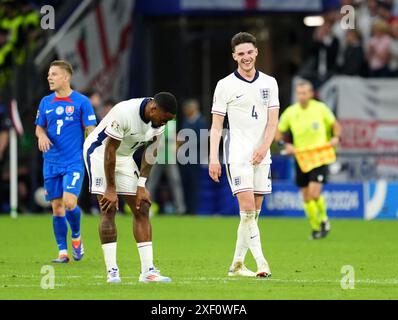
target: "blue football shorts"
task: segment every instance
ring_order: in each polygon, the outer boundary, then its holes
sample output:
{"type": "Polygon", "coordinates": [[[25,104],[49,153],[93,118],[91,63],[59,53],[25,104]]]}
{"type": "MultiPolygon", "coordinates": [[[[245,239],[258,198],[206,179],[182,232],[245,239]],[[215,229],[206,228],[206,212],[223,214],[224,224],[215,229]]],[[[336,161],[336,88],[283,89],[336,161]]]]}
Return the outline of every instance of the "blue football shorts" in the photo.
{"type": "Polygon", "coordinates": [[[44,161],[43,170],[44,181],[45,195],[47,201],[63,197],[63,193],[66,192],[79,196],[82,186],[84,178],[85,171],[84,167],[84,163],[79,161],[73,164],[67,165],[55,165],[44,161]]]}

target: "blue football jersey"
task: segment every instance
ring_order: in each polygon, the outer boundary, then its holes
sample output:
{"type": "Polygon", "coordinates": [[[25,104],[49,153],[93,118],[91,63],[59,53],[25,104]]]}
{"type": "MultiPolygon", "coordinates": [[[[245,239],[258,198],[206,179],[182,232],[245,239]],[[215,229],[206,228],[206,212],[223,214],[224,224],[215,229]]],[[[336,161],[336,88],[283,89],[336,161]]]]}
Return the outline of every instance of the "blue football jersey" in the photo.
{"type": "Polygon", "coordinates": [[[54,164],[68,164],[83,160],[82,152],[84,140],[84,127],[96,125],[96,119],[94,111],[88,98],[74,90],[69,97],[63,98],[56,97],[55,93],[47,96],[42,99],[37,113],[35,124],[47,129],[47,134],[53,145],[48,151],[43,153],[44,160],[54,164]]]}

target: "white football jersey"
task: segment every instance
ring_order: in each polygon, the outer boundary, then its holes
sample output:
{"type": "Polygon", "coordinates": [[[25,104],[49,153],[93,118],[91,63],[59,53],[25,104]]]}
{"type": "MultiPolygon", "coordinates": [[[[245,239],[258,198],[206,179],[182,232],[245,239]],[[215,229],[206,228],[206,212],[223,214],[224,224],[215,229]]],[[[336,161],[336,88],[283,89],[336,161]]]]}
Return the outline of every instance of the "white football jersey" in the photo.
{"type": "Polygon", "coordinates": [[[162,134],[165,126],[157,128],[153,128],[150,121],[146,122],[144,116],[144,110],[145,106],[152,98],[140,98],[120,102],[114,106],[94,130],[87,138],[84,143],[84,149],[87,154],[93,158],[104,159],[105,144],[109,136],[122,142],[116,152],[116,156],[117,162],[126,160],[131,158],[135,152],[147,142],[153,139],[153,137],[162,134]]]}
{"type": "MultiPolygon", "coordinates": [[[[224,162],[230,164],[249,164],[252,158],[254,151],[262,144],[268,119],[268,110],[274,108],[279,108],[278,87],[276,80],[272,77],[258,71],[252,81],[245,80],[236,70],[235,72],[220,80],[217,84],[215,91],[213,100],[212,113],[227,116],[228,122],[228,132],[224,139],[224,162]]],[[[260,164],[271,164],[271,159],[270,150],[260,164]]]]}

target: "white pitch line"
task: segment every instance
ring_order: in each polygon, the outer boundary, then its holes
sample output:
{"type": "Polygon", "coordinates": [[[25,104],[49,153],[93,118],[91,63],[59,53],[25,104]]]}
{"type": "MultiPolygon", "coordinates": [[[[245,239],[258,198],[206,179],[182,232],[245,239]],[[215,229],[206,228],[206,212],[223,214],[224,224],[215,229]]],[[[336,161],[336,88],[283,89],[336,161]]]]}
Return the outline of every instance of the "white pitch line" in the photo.
{"type": "MultiPolygon", "coordinates": [[[[1,289],[14,288],[41,288],[40,285],[18,284],[9,284],[5,285],[0,285],[0,291],[1,289]]],[[[66,285],[64,284],[54,284],[55,287],[66,287],[66,285]]]]}
{"type": "MultiPolygon", "coordinates": [[[[174,278],[173,284],[188,284],[204,282],[221,282],[226,283],[230,282],[245,281],[252,284],[260,282],[292,283],[305,284],[331,284],[335,283],[338,284],[342,281],[339,279],[293,279],[271,278],[266,279],[234,277],[189,277],[187,278],[184,277],[180,278],[174,278]]],[[[398,285],[398,278],[394,278],[390,279],[355,279],[355,284],[384,285],[398,285]]],[[[90,277],[86,277],[77,275],[61,276],[56,275],[55,280],[59,279],[63,280],[68,279],[75,279],[90,278],[98,280],[107,278],[103,275],[95,275],[90,277]]],[[[38,275],[21,275],[11,276],[2,274],[0,278],[12,280],[23,279],[40,279],[44,276],[38,275]]],[[[122,279],[138,280],[138,276],[125,276],[121,275],[122,279]]],[[[19,286],[12,284],[7,284],[8,287],[13,286],[19,286]]],[[[0,289],[5,286],[0,283],[0,289]]]]}

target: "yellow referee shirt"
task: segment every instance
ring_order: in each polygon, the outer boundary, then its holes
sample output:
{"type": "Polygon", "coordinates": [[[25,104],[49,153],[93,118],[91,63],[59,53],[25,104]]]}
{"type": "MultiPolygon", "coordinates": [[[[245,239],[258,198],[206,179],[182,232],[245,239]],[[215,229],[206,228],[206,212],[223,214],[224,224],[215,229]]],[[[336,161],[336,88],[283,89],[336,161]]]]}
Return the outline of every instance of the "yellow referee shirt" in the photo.
{"type": "Polygon", "coordinates": [[[279,131],[284,132],[291,131],[293,136],[293,146],[298,149],[315,147],[325,145],[329,140],[329,133],[332,126],[336,119],[331,110],[323,103],[312,98],[306,108],[301,107],[299,103],[296,103],[288,107],[281,115],[278,126],[279,131]]]}

